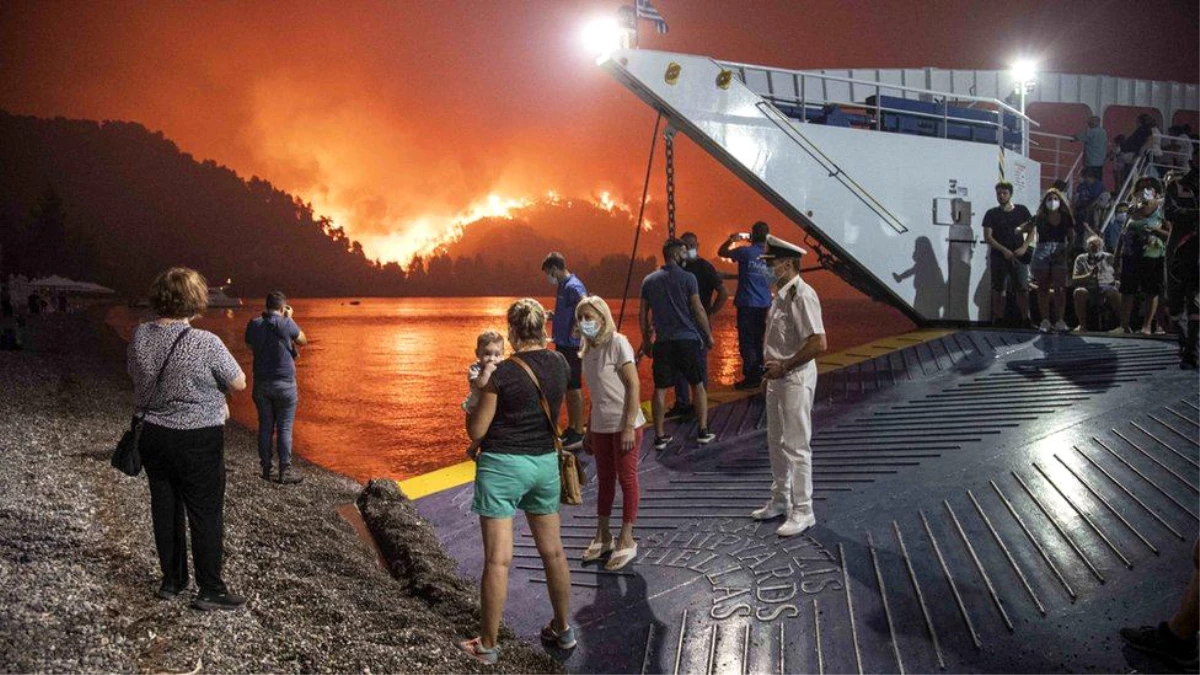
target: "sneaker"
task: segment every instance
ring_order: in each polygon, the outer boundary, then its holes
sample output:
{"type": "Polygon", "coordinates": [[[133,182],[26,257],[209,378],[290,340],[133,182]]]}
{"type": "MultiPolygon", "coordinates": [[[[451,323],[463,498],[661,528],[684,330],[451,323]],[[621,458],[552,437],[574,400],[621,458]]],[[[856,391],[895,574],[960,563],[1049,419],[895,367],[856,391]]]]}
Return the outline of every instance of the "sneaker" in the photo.
{"type": "Polygon", "coordinates": [[[685,418],[694,414],[694,406],[687,404],[683,404],[676,402],[665,414],[665,418],[669,419],[678,418],[685,418]]]}
{"type": "Polygon", "coordinates": [[[584,435],[572,429],[568,429],[562,436],[562,442],[564,449],[571,450],[576,450],[583,447],[584,439],[584,435]]]}
{"type": "Polygon", "coordinates": [[[1074,328],[1069,331],[1073,334],[1080,334],[1084,333],[1084,328],[1083,324],[1079,324],[1074,328]]]}
{"type": "Polygon", "coordinates": [[[787,520],[776,530],[776,534],[781,537],[789,537],[797,535],[803,532],[816,524],[815,514],[802,514],[793,509],[787,520]]]}
{"type": "Polygon", "coordinates": [[[702,445],[705,445],[715,440],[716,438],[715,434],[707,427],[703,427],[698,430],[697,442],[702,445]]]}
{"type": "Polygon", "coordinates": [[[481,638],[476,638],[458,643],[460,649],[480,662],[487,665],[495,665],[498,661],[500,650],[499,645],[489,649],[483,646],[481,642],[481,638]]]}
{"type": "Polygon", "coordinates": [[[1197,638],[1194,634],[1188,639],[1181,640],[1171,633],[1165,621],[1156,626],[1145,626],[1138,628],[1124,628],[1120,630],[1121,637],[1134,649],[1153,655],[1164,663],[1182,671],[1196,672],[1198,664],[1197,638]]]}
{"type": "Polygon", "coordinates": [[[279,483],[284,484],[297,484],[302,482],[303,478],[293,469],[288,464],[280,467],[279,483]]]}
{"type": "Polygon", "coordinates": [[[172,600],[184,589],[175,585],[164,582],[160,587],[156,593],[157,597],[163,600],[172,600]]]}
{"type": "Polygon", "coordinates": [[[752,519],[760,521],[773,519],[786,514],[789,512],[788,506],[784,503],[779,502],[774,499],[770,499],[765,506],[752,512],[751,515],[752,519]]]}
{"type": "Polygon", "coordinates": [[[577,644],[574,627],[570,626],[561,631],[554,630],[553,625],[553,621],[544,627],[541,632],[541,638],[543,642],[552,643],[561,649],[573,649],[577,644]]]}
{"type": "Polygon", "coordinates": [[[1061,333],[1066,333],[1069,329],[1066,323],[1060,318],[1054,325],[1054,331],[1061,333]]]}
{"type": "Polygon", "coordinates": [[[1128,331],[1123,327],[1119,326],[1115,328],[1108,331],[1107,332],[1108,335],[1123,335],[1128,331]]]}
{"type": "Polygon", "coordinates": [[[735,390],[742,391],[754,390],[760,388],[761,384],[761,380],[754,380],[746,379],[737,382],[733,385],[735,390]]]}
{"type": "Polygon", "coordinates": [[[1039,325],[1038,330],[1041,333],[1046,333],[1050,332],[1052,327],[1048,319],[1043,319],[1039,325]]]}
{"type": "Polygon", "coordinates": [[[674,438],[670,435],[658,436],[656,435],[653,442],[654,448],[657,450],[664,450],[674,438]]]}
{"type": "Polygon", "coordinates": [[[246,601],[244,597],[226,591],[221,593],[202,592],[191,602],[191,607],[202,611],[225,610],[234,610],[244,605],[246,601]]]}

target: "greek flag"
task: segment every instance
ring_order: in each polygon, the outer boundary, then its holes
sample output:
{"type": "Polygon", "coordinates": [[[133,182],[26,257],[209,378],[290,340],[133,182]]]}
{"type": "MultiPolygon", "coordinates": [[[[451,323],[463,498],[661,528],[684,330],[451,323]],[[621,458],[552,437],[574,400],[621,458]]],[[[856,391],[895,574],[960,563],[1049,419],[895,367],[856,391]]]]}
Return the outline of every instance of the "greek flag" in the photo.
{"type": "Polygon", "coordinates": [[[658,33],[663,34],[668,33],[668,26],[665,20],[655,7],[651,4],[651,0],[636,0],[636,14],[638,18],[647,19],[654,23],[658,33]]]}

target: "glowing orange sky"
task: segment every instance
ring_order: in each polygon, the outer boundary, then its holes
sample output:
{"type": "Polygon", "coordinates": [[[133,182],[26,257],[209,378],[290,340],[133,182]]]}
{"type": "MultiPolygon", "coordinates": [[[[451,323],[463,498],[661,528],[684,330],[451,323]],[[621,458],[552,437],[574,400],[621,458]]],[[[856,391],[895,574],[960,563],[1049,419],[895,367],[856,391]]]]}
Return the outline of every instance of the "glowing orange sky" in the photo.
{"type": "MultiPolygon", "coordinates": [[[[199,159],[214,159],[246,176],[257,175],[312,202],[376,255],[397,249],[394,243],[485,206],[490,193],[509,199],[535,198],[553,190],[566,197],[592,197],[607,189],[622,203],[637,204],[654,113],[595,67],[578,46],[578,29],[588,18],[613,12],[619,1],[431,1],[423,2],[0,3],[0,107],[19,114],[134,120],[165,134],[199,159]]],[[[1196,0],[1036,2],[785,0],[772,1],[655,0],[672,27],[665,37],[643,29],[643,46],[788,67],[906,67],[1003,68],[1018,54],[1036,55],[1044,69],[1197,82],[1198,12],[1196,0]]],[[[779,220],[783,217],[686,140],[678,151],[680,219],[714,246],[725,233],[761,217],[779,220]]]]}

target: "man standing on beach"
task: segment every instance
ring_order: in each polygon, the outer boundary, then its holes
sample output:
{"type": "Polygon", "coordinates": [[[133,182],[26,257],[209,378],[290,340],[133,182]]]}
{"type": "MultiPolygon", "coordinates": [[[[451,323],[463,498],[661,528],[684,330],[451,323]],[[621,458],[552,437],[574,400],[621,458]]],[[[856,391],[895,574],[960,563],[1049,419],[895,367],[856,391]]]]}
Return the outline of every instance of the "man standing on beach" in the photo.
{"type": "MultiPolygon", "coordinates": [[[[680,238],[686,248],[682,268],[697,278],[699,299],[712,326],[712,317],[724,306],[728,296],[722,276],[709,261],[698,255],[699,247],[697,235],[692,232],[686,232],[680,238]]],[[[669,418],[691,415],[695,410],[690,401],[690,385],[681,373],[676,382],[675,389],[676,396],[674,405],[665,415],[669,418]]],[[[707,349],[702,343],[699,356],[700,378],[706,389],[708,384],[707,349]]]]}
{"type": "Polygon", "coordinates": [[[771,497],[765,506],[751,513],[754,520],[768,520],[785,514],[788,518],[776,531],[779,536],[787,538],[801,533],[816,524],[812,503],[811,413],[817,377],[816,357],[828,349],[820,304],[815,290],[800,278],[800,260],[805,251],[801,247],[769,235],[763,259],[768,261],[777,286],[768,315],[764,354],[764,376],[766,383],[767,441],[773,480],[771,497]]]}
{"type": "Polygon", "coordinates": [[[272,440],[274,435],[279,457],[279,482],[287,484],[299,483],[302,479],[291,467],[293,426],[298,400],[295,362],[298,352],[295,346],[307,344],[306,336],[293,319],[293,310],[283,293],[276,291],[267,294],[265,312],[248,323],[245,333],[245,341],[253,351],[253,399],[257,409],[259,423],[258,446],[263,480],[270,480],[273,459],[272,440]]]}
{"type": "Polygon", "coordinates": [[[587,290],[582,281],[567,269],[564,256],[557,252],[550,252],[542,263],[542,271],[547,277],[548,282],[557,286],[555,308],[549,315],[552,322],[552,334],[555,350],[563,354],[570,368],[569,379],[565,398],[568,416],[568,426],[562,438],[564,448],[574,450],[582,447],[584,438],[584,408],[582,392],[582,363],[579,355],[580,338],[575,328],[575,310],[580,300],[587,296],[587,290]]]}
{"type": "Polygon", "coordinates": [[[755,390],[761,385],[763,361],[763,345],[767,314],[771,305],[770,274],[766,264],[760,259],[769,233],[769,226],[764,221],[757,221],[753,226],[750,234],[732,233],[717,251],[719,256],[736,262],[738,266],[738,285],[734,300],[737,314],[738,343],[744,379],[735,383],[734,388],[740,390],[755,390]],[[734,242],[747,242],[745,246],[733,247],[734,242]]]}

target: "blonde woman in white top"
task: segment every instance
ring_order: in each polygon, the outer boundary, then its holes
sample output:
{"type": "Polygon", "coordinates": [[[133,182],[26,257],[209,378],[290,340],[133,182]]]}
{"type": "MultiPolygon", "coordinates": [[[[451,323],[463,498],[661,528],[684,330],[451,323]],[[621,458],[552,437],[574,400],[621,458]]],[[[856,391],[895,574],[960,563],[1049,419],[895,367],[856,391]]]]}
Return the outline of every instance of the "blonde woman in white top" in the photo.
{"type": "Polygon", "coordinates": [[[591,411],[585,447],[596,459],[598,490],[596,536],[582,555],[585,562],[594,561],[611,552],[605,569],[614,570],[624,567],[637,556],[637,545],[633,535],[639,499],[638,466],[643,427],[646,422],[640,404],[640,388],[633,347],[625,336],[616,332],[611,310],[603,299],[593,295],[580,300],[576,308],[576,321],[583,338],[580,352],[583,370],[591,394],[591,411]],[[614,541],[609,526],[617,481],[621,486],[623,500],[622,525],[618,538],[614,541]]]}

